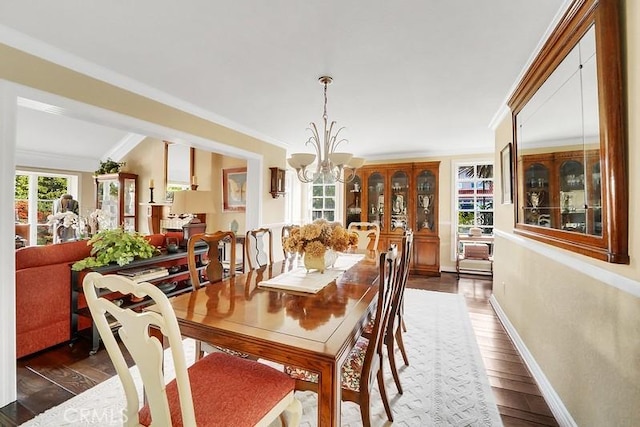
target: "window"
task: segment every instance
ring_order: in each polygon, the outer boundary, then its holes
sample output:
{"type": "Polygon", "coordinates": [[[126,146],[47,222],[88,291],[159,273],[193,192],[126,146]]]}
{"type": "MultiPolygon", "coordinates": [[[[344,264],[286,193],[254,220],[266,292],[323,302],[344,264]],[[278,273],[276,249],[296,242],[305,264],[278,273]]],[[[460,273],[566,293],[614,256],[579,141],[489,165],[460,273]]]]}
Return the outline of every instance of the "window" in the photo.
{"type": "Polygon", "coordinates": [[[336,221],[336,182],[329,183],[325,181],[324,177],[321,176],[313,182],[311,186],[311,219],[314,220],[322,218],[326,219],[328,221],[336,221]]]}
{"type": "Polygon", "coordinates": [[[494,181],[493,164],[489,162],[483,163],[463,163],[456,165],[456,191],[455,198],[457,218],[456,229],[458,233],[467,234],[472,227],[479,227],[482,231],[483,235],[489,235],[493,234],[494,181]]]}
{"type": "Polygon", "coordinates": [[[56,200],[66,193],[74,193],[77,181],[76,177],[63,175],[46,174],[31,172],[23,172],[17,171],[15,177],[15,188],[14,199],[15,221],[19,223],[35,224],[31,229],[30,242],[36,241],[38,245],[44,245],[52,243],[51,227],[47,223],[47,217],[53,213],[55,199],[56,200]]]}

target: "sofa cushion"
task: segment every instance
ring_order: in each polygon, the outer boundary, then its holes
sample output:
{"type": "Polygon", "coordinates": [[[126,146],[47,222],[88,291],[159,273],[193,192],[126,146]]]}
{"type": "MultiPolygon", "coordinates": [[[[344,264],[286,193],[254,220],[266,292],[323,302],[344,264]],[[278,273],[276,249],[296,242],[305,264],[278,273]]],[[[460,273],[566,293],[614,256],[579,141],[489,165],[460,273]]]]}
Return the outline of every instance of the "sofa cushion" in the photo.
{"type": "Polygon", "coordinates": [[[90,256],[90,246],[87,245],[87,241],[74,241],[45,246],[31,246],[22,248],[15,251],[15,262],[17,271],[28,268],[57,264],[74,262],[90,256]]]}

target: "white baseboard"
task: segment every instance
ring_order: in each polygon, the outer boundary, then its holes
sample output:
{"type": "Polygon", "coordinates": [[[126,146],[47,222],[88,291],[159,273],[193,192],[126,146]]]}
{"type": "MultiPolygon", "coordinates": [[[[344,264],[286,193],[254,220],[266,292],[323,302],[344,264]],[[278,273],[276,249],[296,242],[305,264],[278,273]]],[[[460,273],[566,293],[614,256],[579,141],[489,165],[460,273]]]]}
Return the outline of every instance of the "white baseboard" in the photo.
{"type": "Polygon", "coordinates": [[[549,406],[554,416],[561,427],[577,427],[576,423],[538,364],[515,329],[502,309],[494,295],[491,295],[489,301],[506,330],[538,385],[545,400],[549,406]]]}

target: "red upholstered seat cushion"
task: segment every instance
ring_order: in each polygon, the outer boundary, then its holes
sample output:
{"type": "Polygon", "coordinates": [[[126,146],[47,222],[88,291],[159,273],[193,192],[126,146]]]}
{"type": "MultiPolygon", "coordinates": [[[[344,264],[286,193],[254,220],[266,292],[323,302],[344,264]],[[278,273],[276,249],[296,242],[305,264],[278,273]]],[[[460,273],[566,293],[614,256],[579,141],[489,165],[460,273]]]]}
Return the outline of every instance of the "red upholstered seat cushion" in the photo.
{"type": "MultiPolygon", "coordinates": [[[[198,426],[227,426],[232,427],[253,426],[290,392],[294,390],[295,383],[293,379],[283,373],[263,364],[222,353],[213,353],[201,359],[188,369],[196,419],[198,426]]],[[[170,407],[173,426],[183,426],[178,395],[175,379],[166,386],[167,395],[170,407]]],[[[142,425],[150,426],[151,416],[149,408],[146,404],[139,413],[139,420],[142,425]]]]}

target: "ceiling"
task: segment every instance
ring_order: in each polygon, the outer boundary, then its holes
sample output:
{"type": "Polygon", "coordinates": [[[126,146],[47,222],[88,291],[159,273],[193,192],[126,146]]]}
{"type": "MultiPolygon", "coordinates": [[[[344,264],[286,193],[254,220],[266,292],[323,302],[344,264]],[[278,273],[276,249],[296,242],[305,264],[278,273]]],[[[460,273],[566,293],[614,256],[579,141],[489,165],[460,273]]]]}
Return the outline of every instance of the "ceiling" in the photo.
{"type": "MultiPolygon", "coordinates": [[[[61,2],[0,0],[0,41],[39,56],[287,148],[290,152],[310,150],[303,145],[310,135],[306,129],[311,121],[320,124],[323,104],[322,87],[317,80],[323,74],[335,78],[328,90],[328,117],[346,128],[341,135],[350,141],[342,149],[370,159],[493,152],[494,136],[490,126],[553,20],[567,5],[567,0],[406,0],[401,2],[341,0],[273,0],[269,1],[203,0],[181,2],[149,0],[102,2],[68,0],[61,2]]],[[[18,151],[54,152],[83,159],[106,156],[127,137],[127,132],[33,109],[28,102],[19,107],[18,151]]]]}

